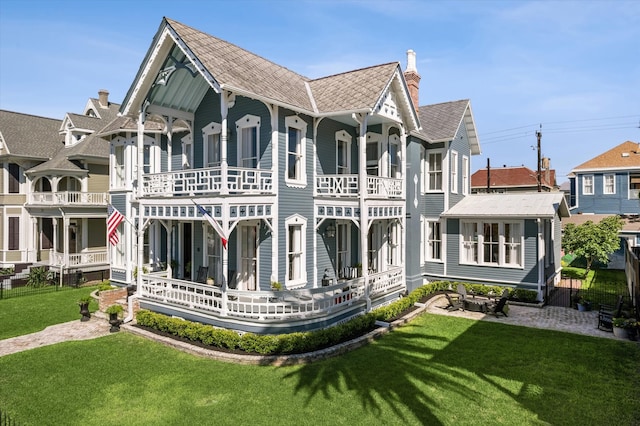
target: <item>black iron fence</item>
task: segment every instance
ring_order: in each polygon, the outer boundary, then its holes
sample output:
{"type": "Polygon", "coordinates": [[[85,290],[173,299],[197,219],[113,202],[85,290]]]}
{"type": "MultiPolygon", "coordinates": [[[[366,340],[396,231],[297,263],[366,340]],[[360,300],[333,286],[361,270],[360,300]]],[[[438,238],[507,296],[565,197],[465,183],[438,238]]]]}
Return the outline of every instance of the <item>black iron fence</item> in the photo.
{"type": "Polygon", "coordinates": [[[568,277],[563,277],[562,282],[556,286],[547,301],[549,305],[556,306],[576,308],[579,302],[589,302],[591,309],[598,309],[602,304],[611,305],[615,305],[621,295],[622,296],[624,305],[628,307],[632,307],[632,299],[626,287],[618,283],[605,284],[596,288],[583,288],[581,280],[575,279],[568,277]]]}

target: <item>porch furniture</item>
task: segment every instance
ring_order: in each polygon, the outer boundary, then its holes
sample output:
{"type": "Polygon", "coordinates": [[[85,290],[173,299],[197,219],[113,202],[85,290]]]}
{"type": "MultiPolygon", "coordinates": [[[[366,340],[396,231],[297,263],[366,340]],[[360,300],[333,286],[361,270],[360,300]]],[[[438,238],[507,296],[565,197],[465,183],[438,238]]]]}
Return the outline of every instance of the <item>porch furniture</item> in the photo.
{"type": "Polygon", "coordinates": [[[208,271],[208,267],[204,266],[200,266],[197,273],[196,278],[196,282],[201,283],[206,283],[208,271]]]}
{"type": "Polygon", "coordinates": [[[620,317],[623,303],[623,297],[624,296],[620,295],[617,302],[615,306],[605,304],[601,304],[598,315],[598,329],[606,331],[613,331],[613,317],[620,317]]]}
{"type": "Polygon", "coordinates": [[[459,294],[460,298],[463,302],[467,300],[467,294],[466,287],[462,284],[458,284],[457,287],[457,293],[459,294]]]}
{"type": "Polygon", "coordinates": [[[446,309],[450,311],[458,310],[460,309],[464,311],[465,310],[464,301],[457,295],[451,295],[447,293],[445,293],[445,297],[446,297],[448,302],[448,306],[444,307],[446,309]]]}
{"type": "Polygon", "coordinates": [[[487,313],[490,313],[497,317],[499,313],[501,313],[506,317],[508,316],[504,309],[507,303],[508,299],[507,297],[503,296],[502,296],[498,302],[494,305],[488,307],[487,313]]]}
{"type": "Polygon", "coordinates": [[[465,300],[463,301],[464,307],[466,310],[473,312],[479,312],[486,313],[488,308],[487,301],[479,299],[472,299],[470,300],[465,300]]]}

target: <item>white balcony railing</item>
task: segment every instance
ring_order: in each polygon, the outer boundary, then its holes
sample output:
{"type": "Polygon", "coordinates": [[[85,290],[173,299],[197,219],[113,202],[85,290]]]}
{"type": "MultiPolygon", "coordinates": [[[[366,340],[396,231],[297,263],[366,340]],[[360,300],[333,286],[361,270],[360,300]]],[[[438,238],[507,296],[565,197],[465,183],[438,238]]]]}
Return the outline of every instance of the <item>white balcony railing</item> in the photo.
{"type": "Polygon", "coordinates": [[[316,191],[317,195],[343,197],[345,196],[350,197],[354,197],[358,195],[359,190],[358,179],[358,175],[350,175],[341,174],[337,175],[321,175],[316,178],[316,191]]]}
{"type": "Polygon", "coordinates": [[[106,206],[108,202],[108,193],[104,192],[88,192],[67,191],[63,192],[36,192],[29,194],[29,198],[28,203],[32,205],[63,206],[106,206]]]}
{"type": "Polygon", "coordinates": [[[372,197],[379,198],[402,197],[402,179],[395,178],[367,176],[367,194],[372,197]]]}
{"type": "Polygon", "coordinates": [[[143,175],[142,187],[143,195],[166,195],[164,196],[199,194],[264,194],[273,192],[272,170],[232,167],[228,167],[225,177],[220,167],[202,169],[192,169],[143,175]]]}
{"type": "MultiPolygon", "coordinates": [[[[344,175],[321,175],[316,178],[316,194],[323,196],[348,197],[354,197],[358,195],[359,191],[359,180],[358,175],[344,175]]],[[[402,197],[402,179],[398,178],[394,178],[371,176],[367,176],[367,196],[375,198],[391,198],[402,197]]]]}
{"type": "Polygon", "coordinates": [[[54,253],[52,252],[49,258],[52,265],[65,265],[65,267],[72,267],[89,266],[99,264],[108,264],[108,252],[106,251],[92,251],[80,253],[65,254],[61,253],[54,253]]]}

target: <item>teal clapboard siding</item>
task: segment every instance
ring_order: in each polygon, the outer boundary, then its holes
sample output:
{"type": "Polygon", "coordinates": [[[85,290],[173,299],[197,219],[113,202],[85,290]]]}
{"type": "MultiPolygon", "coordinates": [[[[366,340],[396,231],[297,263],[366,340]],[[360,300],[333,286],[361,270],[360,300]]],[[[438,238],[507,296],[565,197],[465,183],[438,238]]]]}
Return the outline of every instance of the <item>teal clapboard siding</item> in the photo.
{"type": "Polygon", "coordinates": [[[422,275],[424,274],[421,265],[420,253],[421,237],[422,234],[420,217],[422,208],[425,204],[421,190],[424,178],[421,174],[421,154],[423,141],[413,136],[408,136],[406,146],[406,193],[407,201],[406,210],[407,214],[405,231],[406,235],[406,247],[410,247],[414,249],[405,250],[405,265],[407,290],[410,292],[421,285],[423,281],[422,275]],[[418,206],[413,202],[418,199],[418,206]],[[414,183],[414,177],[417,178],[417,183],[414,183]]]}
{"type": "MultiPolygon", "coordinates": [[[[210,88],[196,111],[194,119],[193,138],[194,162],[193,168],[200,168],[205,167],[204,148],[204,143],[202,131],[203,128],[213,122],[221,124],[220,95],[210,88]]],[[[228,123],[230,128],[232,123],[228,123]]]]}
{"type": "Polygon", "coordinates": [[[447,219],[447,245],[446,249],[447,255],[447,276],[451,279],[459,279],[472,282],[501,283],[533,288],[537,286],[538,275],[537,264],[537,224],[535,220],[528,219],[524,221],[525,240],[524,245],[524,268],[505,268],[490,266],[481,266],[460,264],[460,219],[447,219]]]}
{"type": "MultiPolygon", "coordinates": [[[[462,124],[458,129],[455,137],[451,142],[449,148],[449,160],[452,161],[451,151],[455,150],[458,154],[457,159],[457,186],[458,190],[457,193],[452,193],[451,188],[453,187],[451,171],[454,165],[450,165],[449,170],[449,179],[450,183],[449,188],[449,202],[447,208],[451,208],[464,198],[463,191],[463,178],[462,180],[463,173],[462,166],[463,162],[462,159],[465,155],[471,162],[470,153],[470,149],[466,127],[462,124]]],[[[470,173],[467,178],[470,180],[470,173]]]]}
{"type": "Polygon", "coordinates": [[[306,122],[307,126],[305,138],[305,152],[304,163],[307,179],[306,186],[302,188],[288,186],[285,179],[286,175],[287,131],[285,120],[287,116],[296,115],[291,111],[284,108],[279,108],[278,115],[278,142],[279,146],[278,153],[278,219],[277,224],[279,231],[278,251],[279,255],[278,261],[279,281],[285,284],[287,270],[286,265],[287,259],[286,244],[287,232],[285,224],[286,219],[297,214],[306,218],[306,235],[305,258],[308,287],[313,287],[314,267],[314,239],[315,227],[313,209],[314,204],[313,195],[313,160],[314,145],[313,136],[313,120],[302,114],[297,115],[306,122]]]}

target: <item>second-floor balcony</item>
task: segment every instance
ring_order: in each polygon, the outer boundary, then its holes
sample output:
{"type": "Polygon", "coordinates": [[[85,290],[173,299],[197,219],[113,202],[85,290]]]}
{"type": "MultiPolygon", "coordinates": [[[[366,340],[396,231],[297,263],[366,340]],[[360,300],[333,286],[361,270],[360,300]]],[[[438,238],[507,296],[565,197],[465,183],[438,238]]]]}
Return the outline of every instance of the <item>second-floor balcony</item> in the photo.
{"type": "Polygon", "coordinates": [[[201,169],[190,169],[160,173],[144,174],[142,178],[142,191],[144,196],[202,195],[208,194],[215,195],[251,195],[270,194],[274,193],[272,174],[271,170],[263,169],[232,167],[227,167],[225,172],[221,167],[214,167],[201,169]]]}
{"type": "Polygon", "coordinates": [[[28,195],[28,205],[38,205],[58,207],[63,206],[106,206],[108,202],[108,193],[104,192],[92,192],[70,191],[66,191],[62,192],[34,192],[28,195]]]}
{"type": "MultiPolygon", "coordinates": [[[[360,189],[359,180],[359,176],[355,174],[337,174],[335,175],[321,175],[316,178],[316,194],[320,196],[343,197],[357,197],[360,189]]],[[[394,178],[374,176],[366,176],[366,183],[367,197],[372,198],[403,198],[403,187],[401,178],[394,178]]]]}

